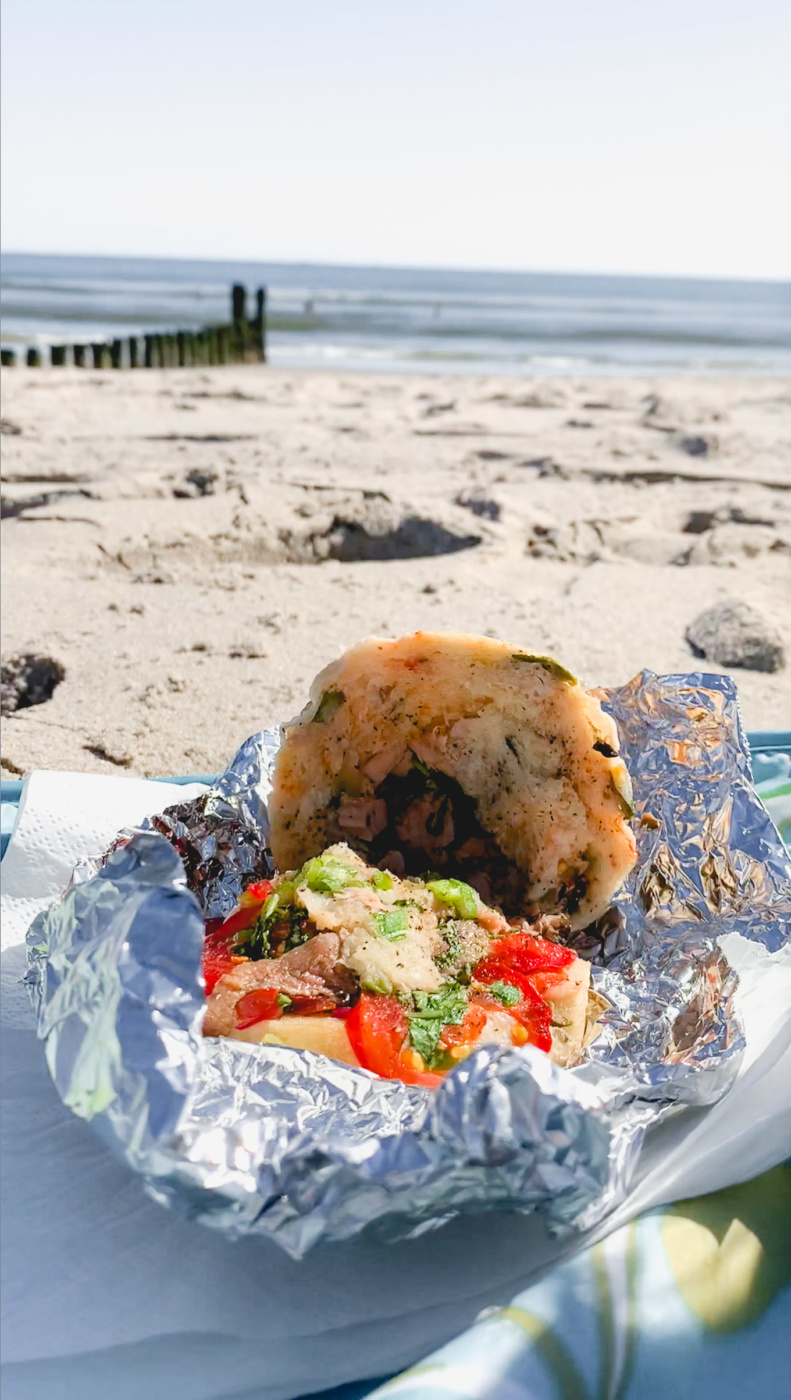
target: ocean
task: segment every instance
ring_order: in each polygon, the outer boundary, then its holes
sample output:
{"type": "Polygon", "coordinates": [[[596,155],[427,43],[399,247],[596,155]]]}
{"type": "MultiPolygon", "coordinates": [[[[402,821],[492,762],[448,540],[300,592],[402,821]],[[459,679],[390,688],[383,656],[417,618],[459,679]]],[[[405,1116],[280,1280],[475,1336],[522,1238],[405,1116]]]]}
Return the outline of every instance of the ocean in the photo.
{"type": "Polygon", "coordinates": [[[268,359],[276,366],[421,373],[542,375],[707,374],[784,375],[791,373],[791,283],[532,273],[409,269],[138,258],[58,256],[11,253],[3,255],[0,282],[4,347],[104,339],[150,330],[195,329],[204,324],[229,319],[230,285],[268,287],[268,359]]]}

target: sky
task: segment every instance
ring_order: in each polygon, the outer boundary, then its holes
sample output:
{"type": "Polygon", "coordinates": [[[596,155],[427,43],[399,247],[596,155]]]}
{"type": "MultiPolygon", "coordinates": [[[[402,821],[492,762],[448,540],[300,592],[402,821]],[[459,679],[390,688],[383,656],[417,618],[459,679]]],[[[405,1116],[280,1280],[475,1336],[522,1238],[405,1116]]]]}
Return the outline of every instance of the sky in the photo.
{"type": "Polygon", "coordinates": [[[791,272],[791,3],[781,0],[3,0],[2,247],[8,250],[293,261],[787,279],[791,272]]]}

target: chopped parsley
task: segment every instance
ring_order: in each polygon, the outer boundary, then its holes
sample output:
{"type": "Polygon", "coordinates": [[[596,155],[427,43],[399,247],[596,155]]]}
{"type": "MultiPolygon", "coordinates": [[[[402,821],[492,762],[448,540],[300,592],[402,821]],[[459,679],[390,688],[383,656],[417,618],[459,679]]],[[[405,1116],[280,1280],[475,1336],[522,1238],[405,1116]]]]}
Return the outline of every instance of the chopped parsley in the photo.
{"type": "Polygon", "coordinates": [[[409,1039],[412,1046],[422,1057],[429,1069],[444,1058],[442,1053],[437,1053],[440,1038],[446,1025],[460,1025],[466,1015],[468,1002],[466,990],[454,982],[448,982],[435,993],[416,991],[413,995],[415,1009],[407,1012],[409,1023],[409,1039]]]}
{"type": "Polygon", "coordinates": [[[502,981],[497,981],[487,985],[487,991],[492,995],[505,1007],[509,1008],[514,1006],[523,1000],[523,994],[518,988],[509,983],[502,981]]]}
{"type": "Polygon", "coordinates": [[[402,940],[406,935],[409,928],[409,918],[406,910],[398,909],[376,913],[371,916],[375,931],[377,936],[392,942],[402,940]]]}

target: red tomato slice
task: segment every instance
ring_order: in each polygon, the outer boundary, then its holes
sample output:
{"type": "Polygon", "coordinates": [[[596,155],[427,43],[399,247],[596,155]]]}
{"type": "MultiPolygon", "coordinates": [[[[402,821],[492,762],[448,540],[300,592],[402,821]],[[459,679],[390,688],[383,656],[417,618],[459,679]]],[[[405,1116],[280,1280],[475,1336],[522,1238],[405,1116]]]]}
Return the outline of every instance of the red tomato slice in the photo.
{"type": "Polygon", "coordinates": [[[347,1034],[356,1056],[362,1066],[384,1077],[396,1077],[396,1065],[408,1031],[407,1019],[403,1008],[396,998],[363,992],[357,1004],[346,1021],[347,1034]]]}
{"type": "Polygon", "coordinates": [[[548,940],[523,932],[517,932],[493,943],[489,951],[489,958],[513,967],[525,975],[538,971],[561,968],[574,961],[575,955],[572,950],[548,940]]]}
{"type": "Polygon", "coordinates": [[[275,1019],[283,1015],[283,1009],[278,1002],[278,993],[275,989],[267,988],[260,988],[247,993],[236,1003],[236,1029],[244,1029],[262,1020],[275,1019]]]}
{"type": "Polygon", "coordinates": [[[363,993],[359,1001],[346,1019],[346,1028],[350,1043],[358,1060],[363,1067],[385,1078],[398,1078],[407,1083],[435,1087],[440,1083],[442,1075],[414,1070],[404,1058],[403,1053],[408,1031],[408,1021],[403,1008],[395,997],[363,993]]]}

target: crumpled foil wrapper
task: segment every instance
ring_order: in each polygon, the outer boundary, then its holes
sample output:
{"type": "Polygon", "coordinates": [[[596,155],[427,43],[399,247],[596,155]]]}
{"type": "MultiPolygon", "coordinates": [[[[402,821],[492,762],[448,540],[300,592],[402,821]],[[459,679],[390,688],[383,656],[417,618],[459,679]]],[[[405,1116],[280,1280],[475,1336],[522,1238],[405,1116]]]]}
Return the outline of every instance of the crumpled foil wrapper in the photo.
{"type": "Polygon", "coordinates": [[[30,927],[28,974],[49,1069],[62,1100],[138,1172],[152,1197],[230,1235],[263,1234],[299,1258],[319,1241],[346,1239],[370,1225],[391,1237],[413,1237],[461,1213],[500,1208],[543,1212],[554,1231],[588,1228],[624,1198],[647,1126],[683,1105],[709,1105],[726,1093],[738,1070],[745,1038],[733,1005],[735,978],[717,944],[720,935],[736,932],[773,952],[791,937],[791,862],[753,787],[734,685],[728,677],[698,674],[658,677],[646,673],[602,698],[617,722],[635,793],[639,861],[609,916],[575,940],[579,952],[593,961],[593,983],[609,1004],[585,1062],[569,1071],[534,1049],[480,1048],[431,1092],[286,1047],[208,1040],[200,1035],[204,1001],[200,967],[204,917],[228,914],[249,878],[269,874],[266,806],[278,731],[252,736],[208,796],[174,807],[121,839],[100,867],[78,868],[66,895],[30,927]]]}

